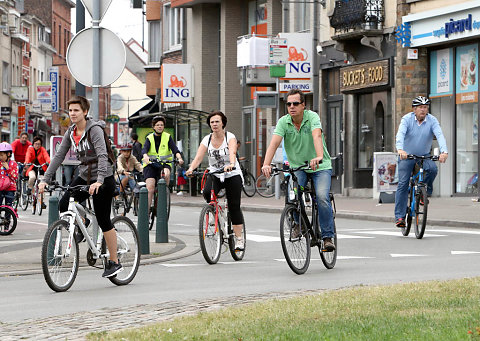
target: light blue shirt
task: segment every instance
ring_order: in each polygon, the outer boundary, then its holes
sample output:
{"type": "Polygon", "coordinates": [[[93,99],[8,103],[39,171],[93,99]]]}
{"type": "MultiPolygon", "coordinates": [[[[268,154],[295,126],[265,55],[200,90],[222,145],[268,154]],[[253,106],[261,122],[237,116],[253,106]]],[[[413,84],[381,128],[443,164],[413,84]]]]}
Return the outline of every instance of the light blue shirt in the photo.
{"type": "Polygon", "coordinates": [[[430,114],[427,114],[424,121],[419,125],[414,113],[411,112],[403,116],[396,136],[396,150],[403,150],[408,154],[423,156],[429,154],[432,146],[433,138],[435,136],[438,142],[441,153],[448,153],[447,144],[438,120],[430,114]]]}

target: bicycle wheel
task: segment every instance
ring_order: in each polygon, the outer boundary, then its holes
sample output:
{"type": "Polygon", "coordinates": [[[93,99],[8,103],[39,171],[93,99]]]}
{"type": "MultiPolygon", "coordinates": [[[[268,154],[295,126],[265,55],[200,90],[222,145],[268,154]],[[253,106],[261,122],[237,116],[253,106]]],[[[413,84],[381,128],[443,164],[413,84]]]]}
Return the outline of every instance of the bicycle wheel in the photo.
{"type": "Polygon", "coordinates": [[[166,192],[167,208],[167,221],[168,221],[170,213],[171,199],[171,192],[169,187],[167,185],[166,187],[166,192]]]}
{"type": "Polygon", "coordinates": [[[112,210],[114,214],[115,218],[117,216],[125,216],[126,214],[125,202],[125,198],[123,194],[120,194],[117,198],[114,197],[112,201],[112,210]]]}
{"type": "Polygon", "coordinates": [[[233,232],[230,214],[228,214],[228,230],[230,234],[228,240],[229,249],[232,257],[235,261],[239,261],[242,260],[245,254],[246,244],[246,232],[245,223],[243,223],[242,237],[244,242],[244,249],[242,250],[235,250],[235,237],[233,232]]]}
{"type": "Polygon", "coordinates": [[[333,241],[334,239],[335,250],[331,252],[324,252],[322,251],[322,247],[320,245],[318,246],[320,255],[320,257],[324,265],[327,269],[331,269],[335,266],[337,258],[338,245],[337,240],[337,235],[336,231],[335,220],[333,221],[334,225],[334,236],[333,241]]]}
{"type": "Polygon", "coordinates": [[[294,214],[297,210],[295,206],[291,205],[286,205],[281,215],[280,230],[280,236],[282,248],[285,258],[291,270],[297,274],[301,274],[305,273],[309,266],[311,254],[310,239],[310,234],[306,231],[300,231],[302,230],[295,231],[295,225],[297,225],[294,218],[294,214]],[[298,237],[294,235],[298,233],[298,237]]]}
{"type": "Polygon", "coordinates": [[[401,229],[403,236],[408,236],[409,234],[412,222],[413,214],[411,210],[412,203],[413,197],[413,193],[412,186],[410,186],[409,191],[409,197],[406,215],[406,226],[401,228],[401,229]]]}
{"type": "Polygon", "coordinates": [[[22,187],[20,201],[20,205],[23,211],[26,211],[28,207],[29,201],[28,190],[26,184],[26,182],[22,181],[22,187]]]}
{"type": "Polygon", "coordinates": [[[138,210],[139,198],[134,193],[133,202],[133,212],[134,216],[138,216],[138,210]]]}
{"type": "Polygon", "coordinates": [[[419,189],[416,196],[416,200],[415,205],[416,215],[414,221],[415,235],[417,239],[423,238],[426,226],[427,219],[428,199],[427,194],[426,187],[419,187],[419,189]],[[423,205],[420,204],[423,203],[423,205]]]}
{"type": "Polygon", "coordinates": [[[17,224],[17,219],[16,215],[14,211],[8,207],[0,207],[0,235],[8,235],[12,233],[13,233],[16,228],[17,224]]]}
{"type": "Polygon", "coordinates": [[[32,192],[32,205],[31,210],[33,215],[35,215],[36,211],[37,200],[36,195],[35,196],[32,192]]]}
{"type": "Polygon", "coordinates": [[[77,242],[73,239],[70,248],[69,252],[66,252],[69,245],[69,236],[68,223],[64,220],[58,220],[48,228],[43,241],[41,257],[43,275],[49,287],[56,292],[63,292],[69,289],[74,282],[78,271],[79,263],[79,251],[77,242]]]}
{"type": "Polygon", "coordinates": [[[36,210],[38,215],[41,216],[43,209],[42,204],[43,206],[44,200],[43,194],[41,200],[38,200],[37,203],[36,210]]]}
{"type": "Polygon", "coordinates": [[[210,264],[214,264],[218,262],[220,255],[223,238],[220,226],[219,227],[218,223],[215,218],[215,209],[213,206],[207,204],[203,208],[200,214],[199,225],[199,238],[200,246],[204,259],[210,264]]]}
{"type": "Polygon", "coordinates": [[[256,194],[255,178],[250,172],[246,172],[244,175],[243,193],[244,192],[248,197],[252,197],[256,194]]]}
{"type": "Polygon", "coordinates": [[[154,223],[156,215],[157,207],[157,193],[155,190],[153,200],[153,204],[151,208],[150,207],[149,218],[149,230],[152,230],[154,223]]]}
{"type": "Polygon", "coordinates": [[[274,194],[274,178],[272,175],[268,180],[262,173],[256,180],[255,184],[256,188],[256,190],[260,196],[267,198],[272,197],[274,194]]]}
{"type": "Polygon", "coordinates": [[[139,238],[137,230],[133,222],[127,217],[119,216],[112,219],[112,223],[117,233],[117,256],[124,270],[115,276],[108,278],[111,282],[117,285],[125,285],[130,283],[134,278],[138,270],[140,263],[140,253],[139,238]]]}

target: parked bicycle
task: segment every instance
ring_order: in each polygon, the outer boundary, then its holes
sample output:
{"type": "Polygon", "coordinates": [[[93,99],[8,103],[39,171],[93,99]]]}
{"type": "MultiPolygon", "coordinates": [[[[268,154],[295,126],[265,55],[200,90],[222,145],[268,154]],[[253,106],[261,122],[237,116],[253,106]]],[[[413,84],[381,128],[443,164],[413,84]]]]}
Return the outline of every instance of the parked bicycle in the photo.
{"type": "Polygon", "coordinates": [[[0,208],[0,235],[9,235],[13,233],[17,226],[17,220],[18,216],[16,211],[13,207],[6,205],[1,205],[0,208]]]}
{"type": "MultiPolygon", "coordinates": [[[[235,261],[239,261],[243,259],[245,253],[246,243],[246,234],[245,224],[244,222],[242,234],[244,242],[244,246],[243,250],[235,250],[235,236],[233,230],[226,197],[225,198],[223,204],[219,203],[212,186],[211,195],[211,202],[205,205],[202,209],[199,220],[199,236],[200,246],[204,259],[210,264],[216,264],[220,257],[222,246],[225,245],[225,252],[227,247],[230,251],[232,257],[235,261]]],[[[225,173],[222,169],[221,171],[210,172],[205,176],[212,176],[215,174],[225,173]]],[[[202,175],[204,172],[193,172],[193,175],[202,175]]]]}
{"type": "MultiPolygon", "coordinates": [[[[43,275],[49,287],[54,291],[61,292],[68,290],[73,284],[77,275],[79,266],[79,247],[74,235],[76,229],[82,232],[85,237],[88,248],[86,258],[89,266],[105,269],[109,255],[104,237],[96,219],[94,210],[90,206],[90,198],[88,202],[88,208],[75,201],[73,193],[77,191],[88,192],[89,186],[78,185],[70,187],[54,184],[53,188],[71,192],[68,210],[60,214],[60,220],[56,221],[48,228],[43,241],[41,257],[43,275]],[[101,260],[103,267],[96,266],[97,260],[101,260]]],[[[128,217],[118,216],[112,219],[112,224],[117,234],[117,254],[124,270],[118,274],[107,278],[116,285],[126,285],[133,280],[138,270],[140,259],[139,236],[134,224],[128,217]]]]}
{"type": "Polygon", "coordinates": [[[293,185],[293,195],[289,195],[287,186],[285,190],[285,206],[281,215],[280,230],[280,236],[282,248],[285,258],[291,270],[297,274],[302,274],[306,272],[309,266],[311,255],[311,245],[318,246],[321,260],[327,269],[332,269],[336,263],[338,246],[335,219],[336,208],[333,194],[330,192],[330,199],[332,206],[334,221],[334,240],[335,250],[328,252],[324,249],[318,218],[318,209],[315,195],[315,191],[312,179],[308,180],[307,186],[303,187],[298,185],[298,180],[295,174],[296,171],[309,168],[308,163],[295,168],[283,169],[272,167],[272,174],[286,172],[290,174],[293,185]],[[306,202],[301,199],[307,195],[310,195],[311,211],[311,219],[309,219],[306,209],[306,202]]]}
{"type": "Polygon", "coordinates": [[[271,175],[268,179],[262,173],[258,176],[255,182],[256,190],[260,196],[267,198],[275,196],[275,181],[280,181],[280,189],[282,193],[286,193],[290,192],[285,190],[289,188],[291,189],[291,185],[289,180],[289,176],[288,172],[279,172],[271,175]]]}
{"type": "Polygon", "coordinates": [[[256,191],[255,178],[252,173],[251,174],[243,164],[248,162],[248,160],[241,160],[243,161],[239,161],[240,167],[242,171],[243,179],[243,191],[248,197],[252,197],[255,195],[256,191]]]}
{"type": "MultiPolygon", "coordinates": [[[[158,187],[156,183],[152,205],[150,209],[149,218],[149,230],[152,230],[157,212],[158,192],[158,187]]],[[[159,159],[155,157],[149,156],[150,163],[154,163],[159,165],[162,169],[161,176],[163,179],[164,175],[164,166],[173,162],[177,163],[177,161],[167,161],[159,159]]],[[[167,220],[169,219],[170,209],[171,204],[170,201],[170,194],[171,192],[169,186],[166,186],[166,190],[167,212],[167,220]]]]}
{"type": "Polygon", "coordinates": [[[411,226],[413,220],[414,223],[415,235],[417,239],[423,238],[426,226],[428,206],[429,203],[427,193],[427,185],[424,181],[424,167],[423,169],[424,160],[429,159],[433,161],[439,161],[439,155],[420,156],[409,154],[406,158],[411,159],[418,160],[411,175],[409,186],[406,226],[401,228],[402,233],[404,236],[408,236],[411,226]]]}
{"type": "MultiPolygon", "coordinates": [[[[134,216],[138,216],[138,210],[139,192],[141,188],[146,186],[146,184],[143,180],[143,176],[141,172],[133,171],[134,178],[135,182],[135,186],[133,189],[128,186],[123,190],[125,191],[120,191],[118,195],[112,201],[112,209],[115,216],[119,215],[126,216],[132,209],[134,216]]],[[[122,186],[121,184],[118,186],[122,186]]]]}

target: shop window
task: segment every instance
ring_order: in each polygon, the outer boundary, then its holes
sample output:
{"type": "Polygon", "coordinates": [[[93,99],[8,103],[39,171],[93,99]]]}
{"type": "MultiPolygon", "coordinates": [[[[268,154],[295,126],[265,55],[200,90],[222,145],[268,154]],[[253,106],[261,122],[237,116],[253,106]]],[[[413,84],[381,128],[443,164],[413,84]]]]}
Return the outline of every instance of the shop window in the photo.
{"type": "Polygon", "coordinates": [[[473,182],[477,175],[478,167],[478,44],[472,44],[456,48],[456,73],[457,77],[456,90],[456,193],[462,193],[471,192],[473,182]]]}
{"type": "Polygon", "coordinates": [[[374,118],[375,120],[374,111],[372,107],[372,94],[358,95],[358,113],[357,136],[357,168],[373,168],[374,137],[374,118]]]}

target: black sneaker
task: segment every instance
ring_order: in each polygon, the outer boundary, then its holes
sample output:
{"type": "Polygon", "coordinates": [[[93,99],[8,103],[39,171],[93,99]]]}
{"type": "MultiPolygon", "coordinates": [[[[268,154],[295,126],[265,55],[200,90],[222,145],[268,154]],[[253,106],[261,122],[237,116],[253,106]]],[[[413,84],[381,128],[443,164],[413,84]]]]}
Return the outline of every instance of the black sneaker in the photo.
{"type": "Polygon", "coordinates": [[[42,209],[46,209],[47,207],[45,203],[42,203],[41,206],[42,209]]]}
{"type": "Polygon", "coordinates": [[[405,219],[403,218],[398,218],[396,221],[396,227],[400,228],[404,228],[406,226],[405,221],[405,219]]]}
{"type": "Polygon", "coordinates": [[[104,272],[101,276],[106,278],[114,276],[123,271],[123,268],[120,262],[116,263],[110,260],[109,260],[106,265],[106,267],[104,272]]]}

